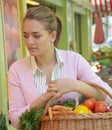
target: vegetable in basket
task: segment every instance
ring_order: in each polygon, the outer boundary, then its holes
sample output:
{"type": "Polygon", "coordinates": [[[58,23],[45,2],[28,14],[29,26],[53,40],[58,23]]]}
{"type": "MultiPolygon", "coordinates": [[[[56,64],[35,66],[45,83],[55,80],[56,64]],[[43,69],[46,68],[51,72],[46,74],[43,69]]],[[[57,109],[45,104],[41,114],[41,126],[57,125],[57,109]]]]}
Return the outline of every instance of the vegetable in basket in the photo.
{"type": "MultiPolygon", "coordinates": [[[[40,118],[42,117],[44,110],[44,108],[39,108],[36,107],[32,108],[28,111],[27,109],[20,117],[19,130],[40,130],[41,122],[40,123],[40,118]]],[[[64,106],[59,105],[55,105],[51,107],[53,108],[51,109],[56,110],[54,111],[58,113],[58,109],[60,110],[62,109],[63,111],[67,110],[65,111],[70,111],[71,109],[75,107],[75,105],[76,101],[74,100],[70,100],[72,99],[65,101],[63,105],[64,106]],[[69,107],[68,109],[66,108],[69,107]]],[[[62,114],[62,111],[61,112],[62,114]]]]}
{"type": "Polygon", "coordinates": [[[69,100],[65,101],[63,105],[67,107],[70,107],[74,109],[76,105],[76,100],[74,99],[67,99],[69,100]]]}
{"type": "Polygon", "coordinates": [[[102,112],[102,113],[107,111],[107,106],[106,102],[102,101],[98,101],[95,103],[95,107],[94,112],[102,112]]]}
{"type": "Polygon", "coordinates": [[[44,111],[44,108],[35,108],[37,107],[33,108],[30,110],[28,111],[27,109],[20,117],[19,130],[40,130],[40,119],[44,111]]]}
{"type": "Polygon", "coordinates": [[[89,98],[84,101],[84,105],[88,107],[89,109],[94,110],[96,101],[94,98],[89,98]]]}
{"type": "Polygon", "coordinates": [[[74,112],[77,114],[91,114],[92,112],[90,109],[83,105],[80,105],[78,106],[74,109],[74,112]]]}

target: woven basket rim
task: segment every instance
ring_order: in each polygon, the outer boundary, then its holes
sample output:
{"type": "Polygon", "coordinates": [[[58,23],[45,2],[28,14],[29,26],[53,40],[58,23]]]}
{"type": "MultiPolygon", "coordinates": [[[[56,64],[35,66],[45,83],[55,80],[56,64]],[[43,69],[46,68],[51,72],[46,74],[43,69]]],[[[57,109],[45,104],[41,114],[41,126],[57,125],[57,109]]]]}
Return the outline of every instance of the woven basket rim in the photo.
{"type": "MultiPolygon", "coordinates": [[[[84,119],[82,120],[87,119],[85,120],[90,119],[94,119],[92,120],[97,119],[107,119],[112,118],[112,112],[106,112],[104,113],[99,113],[85,114],[74,114],[76,113],[72,114],[68,114],[70,115],[66,114],[54,115],[53,116],[52,120],[74,120],[72,119],[76,120],[80,120],[84,119]]],[[[49,121],[50,119],[48,115],[44,115],[43,117],[42,115],[41,122],[45,121],[49,121]]]]}

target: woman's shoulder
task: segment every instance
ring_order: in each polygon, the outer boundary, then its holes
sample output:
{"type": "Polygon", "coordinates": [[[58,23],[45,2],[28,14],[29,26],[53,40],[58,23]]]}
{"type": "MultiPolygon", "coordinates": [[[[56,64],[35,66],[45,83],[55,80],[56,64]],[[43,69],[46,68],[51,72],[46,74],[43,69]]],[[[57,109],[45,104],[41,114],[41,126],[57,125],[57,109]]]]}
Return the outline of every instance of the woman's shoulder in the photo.
{"type": "Polygon", "coordinates": [[[59,50],[61,54],[61,55],[65,57],[66,55],[66,57],[70,57],[73,58],[73,57],[77,58],[82,57],[79,53],[74,51],[68,50],[59,50]]]}
{"type": "Polygon", "coordinates": [[[9,69],[10,71],[10,69],[14,69],[21,68],[21,69],[25,67],[29,66],[30,61],[30,57],[27,57],[23,58],[19,60],[18,60],[13,63],[12,64],[9,69]]]}
{"type": "Polygon", "coordinates": [[[88,63],[86,59],[80,54],[78,52],[67,50],[60,50],[60,52],[62,59],[66,62],[70,63],[74,63],[75,61],[75,64],[79,63],[77,64],[81,63],[79,64],[85,63],[83,64],[88,63]]]}

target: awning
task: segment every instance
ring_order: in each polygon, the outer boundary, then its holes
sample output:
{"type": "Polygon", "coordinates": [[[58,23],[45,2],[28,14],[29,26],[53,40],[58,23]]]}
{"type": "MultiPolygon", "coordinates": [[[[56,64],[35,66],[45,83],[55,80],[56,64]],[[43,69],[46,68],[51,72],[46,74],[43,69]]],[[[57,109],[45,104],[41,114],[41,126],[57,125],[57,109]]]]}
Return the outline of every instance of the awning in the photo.
{"type": "Polygon", "coordinates": [[[105,40],[105,38],[102,22],[101,17],[108,16],[112,16],[112,0],[90,0],[93,5],[95,10],[94,9],[93,16],[94,20],[95,18],[96,24],[94,38],[94,43],[98,44],[102,44],[105,40]]]}
{"type": "Polygon", "coordinates": [[[93,12],[94,16],[93,14],[94,18],[97,14],[100,14],[103,18],[103,16],[112,15],[112,0],[90,0],[90,2],[94,5],[95,9],[95,11],[93,12]]]}

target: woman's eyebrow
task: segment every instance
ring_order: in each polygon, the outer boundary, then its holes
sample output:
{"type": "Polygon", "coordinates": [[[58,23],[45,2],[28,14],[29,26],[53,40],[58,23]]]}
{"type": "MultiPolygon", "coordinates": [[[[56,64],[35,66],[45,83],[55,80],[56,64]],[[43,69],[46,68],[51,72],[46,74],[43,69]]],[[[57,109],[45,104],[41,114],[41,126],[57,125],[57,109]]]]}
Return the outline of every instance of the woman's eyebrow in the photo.
{"type": "MultiPolygon", "coordinates": [[[[41,34],[38,32],[33,32],[30,34],[41,34]]],[[[28,33],[23,31],[24,34],[28,34],[28,33]]]]}

